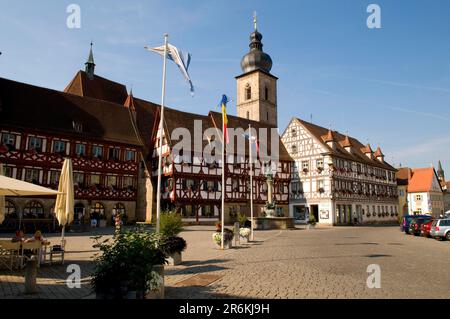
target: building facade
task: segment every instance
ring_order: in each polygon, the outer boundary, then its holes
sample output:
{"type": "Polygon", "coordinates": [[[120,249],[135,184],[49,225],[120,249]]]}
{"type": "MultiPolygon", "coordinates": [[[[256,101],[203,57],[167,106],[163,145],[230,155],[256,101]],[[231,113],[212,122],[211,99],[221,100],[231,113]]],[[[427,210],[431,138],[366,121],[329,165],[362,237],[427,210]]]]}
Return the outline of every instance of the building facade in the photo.
{"type": "MultiPolygon", "coordinates": [[[[139,157],[142,147],[129,120],[129,111],[123,106],[106,101],[80,97],[70,93],[54,91],[0,78],[0,162],[4,164],[4,175],[54,189],[58,187],[60,171],[65,157],[70,157],[73,163],[75,191],[75,223],[87,221],[93,216],[110,224],[114,213],[119,213],[129,220],[135,220],[138,187],[139,157]]],[[[10,197],[6,198],[7,228],[14,228],[20,216],[25,225],[29,222],[34,225],[40,220],[47,221],[43,228],[52,226],[53,213],[55,199],[46,197],[38,198],[21,198],[10,197]]]]}
{"type": "MultiPolygon", "coordinates": [[[[186,222],[215,222],[220,220],[222,162],[218,160],[212,162],[207,160],[204,150],[216,142],[204,134],[209,128],[218,131],[222,125],[222,115],[216,112],[200,115],[167,108],[165,112],[165,124],[163,136],[159,137],[160,106],[133,96],[131,91],[128,95],[125,85],[96,75],[92,45],[84,71],[78,71],[63,92],[37,87],[0,78],[0,162],[4,164],[6,175],[56,189],[64,157],[70,157],[73,161],[75,185],[75,222],[88,221],[97,216],[111,224],[113,214],[120,213],[130,221],[151,221],[155,213],[157,164],[159,143],[163,143],[163,187],[162,200],[163,208],[178,210],[186,222]],[[183,128],[193,137],[198,133],[194,127],[199,121],[203,127],[200,133],[200,151],[194,148],[180,155],[173,152],[176,143],[173,134],[176,129],[183,128]]],[[[277,133],[274,137],[269,133],[277,128],[277,106],[276,77],[270,74],[272,63],[269,55],[262,51],[261,35],[256,29],[250,36],[250,51],[243,57],[241,65],[243,74],[237,77],[237,116],[228,115],[228,128],[236,131],[234,146],[227,146],[225,167],[226,177],[225,219],[228,223],[234,221],[239,213],[250,214],[249,200],[250,189],[249,180],[250,168],[248,144],[242,134],[251,126],[261,145],[271,157],[262,157],[256,152],[253,156],[253,190],[256,216],[260,214],[268,199],[267,176],[269,172],[274,177],[274,195],[279,215],[288,215],[289,192],[291,173],[291,160],[277,133]],[[243,154],[237,151],[238,145],[245,145],[243,154]],[[268,131],[268,139],[262,137],[268,131]]],[[[54,225],[53,207],[55,198],[42,198],[7,198],[7,212],[11,224],[20,215],[22,220],[33,219],[34,228],[38,219],[54,225]]]]}
{"type": "Polygon", "coordinates": [[[380,148],[373,152],[369,144],[364,146],[356,139],[293,117],[282,136],[282,141],[294,162],[289,204],[290,216],[294,217],[300,222],[306,222],[310,213],[320,224],[337,225],[355,223],[387,223],[395,221],[399,213],[398,208],[398,194],[394,168],[386,162],[380,148]]]}
{"type": "Polygon", "coordinates": [[[438,178],[438,176],[434,168],[420,168],[411,170],[411,177],[408,186],[408,215],[423,214],[429,214],[436,218],[444,214],[444,193],[438,178]]]}

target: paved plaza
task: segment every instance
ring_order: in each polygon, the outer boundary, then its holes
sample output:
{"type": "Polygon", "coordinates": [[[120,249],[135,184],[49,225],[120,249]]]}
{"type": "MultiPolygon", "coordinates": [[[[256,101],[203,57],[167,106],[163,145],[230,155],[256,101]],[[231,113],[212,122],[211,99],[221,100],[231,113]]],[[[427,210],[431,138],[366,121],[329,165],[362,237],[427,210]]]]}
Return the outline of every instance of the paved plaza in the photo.
{"type": "MultiPolygon", "coordinates": [[[[165,298],[450,298],[450,273],[448,269],[450,262],[450,243],[405,235],[396,227],[344,227],[288,230],[284,231],[258,231],[254,242],[248,244],[242,243],[233,249],[222,251],[215,249],[211,237],[214,228],[206,226],[190,226],[180,235],[188,241],[188,248],[183,254],[183,265],[165,267],[165,298]],[[381,289],[367,289],[367,266],[375,263],[381,267],[381,289]]],[[[89,274],[92,269],[92,257],[96,250],[92,248],[93,242],[90,238],[94,233],[84,234],[69,234],[65,266],[45,266],[40,269],[38,283],[41,291],[37,294],[29,296],[23,295],[23,272],[0,271],[0,298],[96,298],[89,288],[89,274]],[[66,266],[72,263],[80,265],[82,272],[82,289],[69,289],[66,285],[66,266]]],[[[56,234],[48,239],[55,243],[60,239],[56,234]]],[[[104,230],[105,236],[110,236],[112,229],[104,230]]]]}

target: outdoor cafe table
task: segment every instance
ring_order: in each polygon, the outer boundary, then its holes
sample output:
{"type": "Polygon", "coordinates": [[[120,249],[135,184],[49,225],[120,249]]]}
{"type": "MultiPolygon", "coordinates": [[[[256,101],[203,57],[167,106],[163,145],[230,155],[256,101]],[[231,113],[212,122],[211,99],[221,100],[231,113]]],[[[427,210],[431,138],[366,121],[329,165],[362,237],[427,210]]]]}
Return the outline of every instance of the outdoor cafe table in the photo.
{"type": "MultiPolygon", "coordinates": [[[[51,243],[48,241],[43,241],[45,242],[41,242],[41,248],[39,249],[38,256],[38,265],[45,264],[46,264],[47,256],[47,247],[49,247],[51,243]]],[[[18,255],[17,256],[23,260],[24,258],[24,252],[23,245],[27,243],[22,241],[21,243],[20,241],[20,246],[19,250],[15,249],[9,251],[14,252],[18,251],[18,255]]],[[[0,247],[2,247],[2,242],[15,243],[11,240],[0,240],[0,247]]],[[[21,263],[21,267],[24,267],[23,263],[21,263]]]]}

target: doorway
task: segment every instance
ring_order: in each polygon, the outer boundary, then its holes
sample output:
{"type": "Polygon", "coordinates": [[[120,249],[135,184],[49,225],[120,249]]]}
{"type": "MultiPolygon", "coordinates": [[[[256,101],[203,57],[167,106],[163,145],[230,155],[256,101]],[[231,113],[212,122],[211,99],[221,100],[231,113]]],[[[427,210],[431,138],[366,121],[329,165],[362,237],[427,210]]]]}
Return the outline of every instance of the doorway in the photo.
{"type": "Polygon", "coordinates": [[[310,205],[310,214],[312,214],[313,215],[316,222],[319,222],[319,205],[310,205]]]}

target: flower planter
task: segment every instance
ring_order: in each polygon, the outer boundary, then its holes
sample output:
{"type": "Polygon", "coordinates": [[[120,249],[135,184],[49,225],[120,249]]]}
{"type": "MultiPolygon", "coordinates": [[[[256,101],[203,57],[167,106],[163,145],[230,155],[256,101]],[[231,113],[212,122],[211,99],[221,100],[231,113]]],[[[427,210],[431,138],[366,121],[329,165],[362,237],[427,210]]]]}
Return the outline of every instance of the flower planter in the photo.
{"type": "Polygon", "coordinates": [[[165,293],[164,284],[164,265],[156,265],[153,267],[153,271],[157,273],[159,276],[161,280],[157,286],[152,288],[148,291],[147,292],[145,296],[145,299],[164,299],[164,291],[165,293]]]}
{"type": "Polygon", "coordinates": [[[182,260],[182,253],[180,252],[176,252],[169,255],[167,260],[168,260],[169,265],[174,266],[181,264],[182,260]]]}

